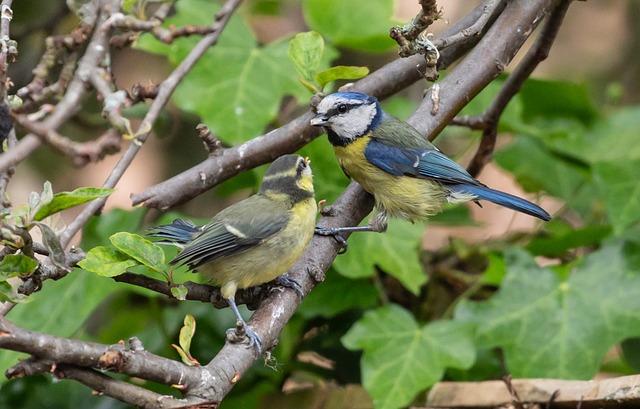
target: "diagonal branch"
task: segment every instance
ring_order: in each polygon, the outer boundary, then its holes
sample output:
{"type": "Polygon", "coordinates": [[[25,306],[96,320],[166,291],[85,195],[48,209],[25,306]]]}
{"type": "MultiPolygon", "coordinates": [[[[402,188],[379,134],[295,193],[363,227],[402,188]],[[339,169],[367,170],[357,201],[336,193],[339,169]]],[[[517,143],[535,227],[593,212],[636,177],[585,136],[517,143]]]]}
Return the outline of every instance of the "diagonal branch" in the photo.
{"type": "Polygon", "coordinates": [[[571,1],[567,0],[562,2],[551,12],[536,41],[520,63],[505,81],[500,91],[485,112],[477,117],[454,120],[454,124],[467,124],[474,129],[483,129],[482,139],[474,156],[468,167],[469,173],[474,176],[478,174],[486,164],[490,162],[495,147],[499,120],[511,99],[518,93],[526,80],[538,65],[548,57],[550,49],[557,35],[571,1]]]}
{"type": "MultiPolygon", "coordinates": [[[[296,151],[320,135],[320,131],[309,123],[314,114],[307,112],[281,127],[235,147],[224,149],[217,155],[209,158],[190,169],[132,196],[133,205],[145,204],[145,206],[165,210],[186,202],[191,199],[241,172],[269,162],[282,155],[296,151]]],[[[352,88],[376,96],[381,99],[387,98],[421,79],[425,61],[421,55],[408,58],[395,60],[355,83],[352,88]]],[[[444,32],[441,38],[447,38],[473,25],[476,20],[487,15],[485,7],[479,6],[444,32]]],[[[443,51],[441,70],[468,51],[482,37],[476,36],[462,46],[451,47],[443,51]]],[[[495,12],[501,10],[491,9],[495,12]]]]}

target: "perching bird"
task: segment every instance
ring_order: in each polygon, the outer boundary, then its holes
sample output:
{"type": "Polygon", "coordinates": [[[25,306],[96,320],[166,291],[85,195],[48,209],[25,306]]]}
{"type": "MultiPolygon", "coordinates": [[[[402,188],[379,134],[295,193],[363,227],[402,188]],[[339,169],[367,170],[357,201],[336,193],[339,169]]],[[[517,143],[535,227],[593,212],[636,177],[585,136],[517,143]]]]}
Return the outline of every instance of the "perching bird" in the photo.
{"type": "Polygon", "coordinates": [[[214,284],[221,287],[221,294],[226,299],[237,318],[242,324],[249,339],[249,346],[255,346],[260,355],[261,342],[259,337],[245,322],[239,312],[234,299],[236,290],[259,285],[275,279],[289,269],[302,255],[314,233],[317,209],[309,160],[294,154],[278,157],[268,168],[258,193],[226,208],[213,217],[207,225],[199,227],[188,221],[177,219],[170,224],[152,228],[150,236],[165,239],[164,243],[175,244],[183,248],[170,264],[184,264],[202,274],[214,284]]]}
{"type": "Polygon", "coordinates": [[[337,92],[327,96],[317,105],[317,114],[311,121],[311,125],[324,127],[340,164],[346,174],[374,196],[376,211],[370,222],[369,226],[319,230],[315,232],[322,234],[335,234],[341,231],[373,231],[382,232],[386,231],[389,215],[414,222],[439,213],[447,202],[451,203],[484,200],[548,221],[552,218],[544,209],[524,199],[487,187],[475,179],[463,168],[444,154],[409,124],[383,111],[375,97],[356,92],[337,92]]]}

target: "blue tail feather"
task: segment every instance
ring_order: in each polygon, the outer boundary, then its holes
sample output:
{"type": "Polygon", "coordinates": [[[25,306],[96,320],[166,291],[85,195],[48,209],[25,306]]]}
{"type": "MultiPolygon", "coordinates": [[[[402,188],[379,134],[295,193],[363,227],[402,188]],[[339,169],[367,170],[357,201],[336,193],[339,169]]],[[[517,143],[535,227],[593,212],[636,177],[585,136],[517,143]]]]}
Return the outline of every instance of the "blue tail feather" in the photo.
{"type": "Polygon", "coordinates": [[[157,243],[164,244],[185,244],[193,238],[194,233],[198,233],[202,230],[191,222],[186,220],[179,219],[175,219],[171,224],[156,226],[149,229],[150,233],[147,234],[147,236],[164,239],[157,243]]]}
{"type": "Polygon", "coordinates": [[[458,192],[468,193],[476,196],[480,200],[486,200],[504,207],[536,217],[545,221],[551,220],[549,213],[540,207],[526,200],[510,194],[479,185],[466,185],[460,184],[453,186],[453,189],[458,192]]]}

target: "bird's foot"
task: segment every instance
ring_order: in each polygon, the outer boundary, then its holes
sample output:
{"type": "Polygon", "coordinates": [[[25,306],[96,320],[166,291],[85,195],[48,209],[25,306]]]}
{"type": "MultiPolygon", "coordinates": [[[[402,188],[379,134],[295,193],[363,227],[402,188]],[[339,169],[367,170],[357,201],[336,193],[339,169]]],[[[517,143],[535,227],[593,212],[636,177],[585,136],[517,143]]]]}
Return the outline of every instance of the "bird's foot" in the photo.
{"type": "Polygon", "coordinates": [[[226,331],[226,339],[231,343],[237,344],[242,343],[247,343],[247,348],[253,347],[257,353],[259,357],[262,353],[262,342],[258,334],[253,331],[244,321],[238,320],[235,328],[231,328],[226,331]]]}
{"type": "Polygon", "coordinates": [[[343,254],[347,252],[348,248],[348,244],[345,238],[341,234],[344,228],[316,227],[315,230],[315,234],[323,236],[331,236],[339,243],[340,247],[338,254],[343,254]]]}
{"type": "Polygon", "coordinates": [[[278,286],[289,288],[295,291],[298,296],[302,299],[304,298],[304,293],[300,284],[296,281],[284,275],[280,275],[274,280],[274,284],[278,286]]]}

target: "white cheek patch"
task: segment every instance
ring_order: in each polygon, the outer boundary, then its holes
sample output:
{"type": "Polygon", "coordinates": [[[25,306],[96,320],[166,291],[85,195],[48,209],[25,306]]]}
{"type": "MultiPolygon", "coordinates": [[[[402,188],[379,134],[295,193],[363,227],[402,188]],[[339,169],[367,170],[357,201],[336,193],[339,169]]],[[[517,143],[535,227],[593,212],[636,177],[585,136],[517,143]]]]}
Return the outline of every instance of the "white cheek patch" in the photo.
{"type": "Polygon", "coordinates": [[[348,139],[353,139],[367,132],[371,123],[377,112],[375,104],[370,105],[363,105],[356,107],[354,107],[345,114],[343,114],[332,117],[330,122],[332,130],[340,137],[348,139]]]}

